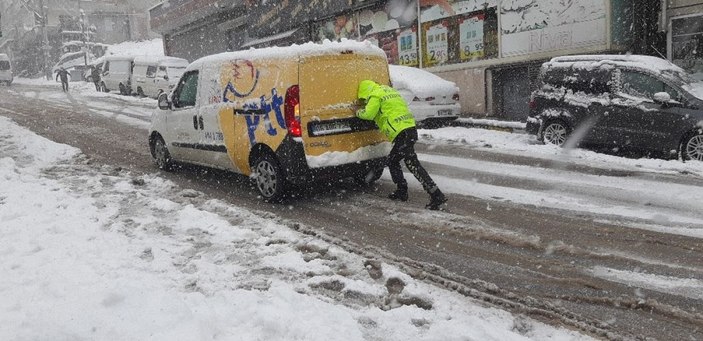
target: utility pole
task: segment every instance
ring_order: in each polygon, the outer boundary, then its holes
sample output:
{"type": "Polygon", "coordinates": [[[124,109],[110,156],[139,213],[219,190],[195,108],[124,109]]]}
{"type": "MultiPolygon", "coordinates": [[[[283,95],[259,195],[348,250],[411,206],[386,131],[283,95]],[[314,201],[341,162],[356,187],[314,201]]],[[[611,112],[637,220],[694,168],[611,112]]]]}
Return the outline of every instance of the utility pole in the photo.
{"type": "Polygon", "coordinates": [[[81,4],[80,0],[78,0],[78,4],[80,16],[81,31],[82,43],[82,48],[84,55],[84,66],[88,67],[87,66],[87,60],[88,48],[87,43],[86,28],[85,13],[83,9],[81,8],[81,4]]]}
{"type": "Polygon", "coordinates": [[[49,45],[47,31],[46,26],[47,22],[47,18],[46,11],[44,4],[44,0],[39,0],[39,8],[41,20],[42,40],[43,60],[44,72],[47,80],[51,80],[52,77],[50,67],[48,64],[50,59],[49,54],[50,47],[49,45]]]}

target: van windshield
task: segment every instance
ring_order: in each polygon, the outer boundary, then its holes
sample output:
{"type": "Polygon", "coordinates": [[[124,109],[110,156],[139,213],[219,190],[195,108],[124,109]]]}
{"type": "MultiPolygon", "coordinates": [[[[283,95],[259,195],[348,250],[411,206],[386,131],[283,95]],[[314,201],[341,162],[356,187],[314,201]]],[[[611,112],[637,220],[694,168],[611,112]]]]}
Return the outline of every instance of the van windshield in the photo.
{"type": "Polygon", "coordinates": [[[0,61],[0,69],[1,71],[5,71],[10,69],[10,65],[9,61],[0,61]]]}
{"type": "Polygon", "coordinates": [[[179,78],[182,76],[186,69],[185,67],[168,67],[168,73],[169,77],[175,78],[179,78]]]}

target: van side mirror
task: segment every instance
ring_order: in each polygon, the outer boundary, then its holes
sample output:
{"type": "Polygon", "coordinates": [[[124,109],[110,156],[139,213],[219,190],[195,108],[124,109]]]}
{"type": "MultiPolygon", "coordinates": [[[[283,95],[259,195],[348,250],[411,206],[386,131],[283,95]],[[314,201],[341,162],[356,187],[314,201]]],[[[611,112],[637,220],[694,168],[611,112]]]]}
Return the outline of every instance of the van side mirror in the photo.
{"type": "Polygon", "coordinates": [[[666,104],[670,102],[671,101],[671,97],[668,93],[664,92],[658,92],[653,95],[653,100],[657,103],[662,104],[666,104]]]}
{"type": "Polygon", "coordinates": [[[168,93],[161,93],[158,97],[158,105],[159,109],[164,110],[170,110],[171,108],[171,103],[168,98],[168,93]]]}

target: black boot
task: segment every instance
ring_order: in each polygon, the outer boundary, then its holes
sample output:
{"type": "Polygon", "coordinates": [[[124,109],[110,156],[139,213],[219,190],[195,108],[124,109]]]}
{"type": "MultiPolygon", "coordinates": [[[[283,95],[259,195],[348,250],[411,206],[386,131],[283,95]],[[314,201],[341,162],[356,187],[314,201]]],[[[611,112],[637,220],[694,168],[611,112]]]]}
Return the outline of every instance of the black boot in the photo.
{"type": "Polygon", "coordinates": [[[441,205],[447,202],[447,199],[441,191],[437,187],[433,187],[429,192],[430,192],[430,196],[431,200],[430,201],[426,206],[427,209],[432,210],[439,210],[441,205]]]}
{"type": "Polygon", "coordinates": [[[399,200],[404,202],[408,200],[408,192],[407,187],[403,187],[399,186],[396,190],[388,195],[388,198],[394,200],[399,200]]]}

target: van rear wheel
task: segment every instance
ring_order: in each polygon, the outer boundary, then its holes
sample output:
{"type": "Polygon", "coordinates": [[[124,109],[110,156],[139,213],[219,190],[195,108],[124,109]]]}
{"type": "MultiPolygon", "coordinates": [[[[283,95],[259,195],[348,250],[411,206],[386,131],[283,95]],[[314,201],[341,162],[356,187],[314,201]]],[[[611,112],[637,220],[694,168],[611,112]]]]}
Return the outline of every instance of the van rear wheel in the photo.
{"type": "Polygon", "coordinates": [[[284,172],[275,157],[270,154],[263,154],[253,163],[253,178],[256,186],[260,194],[265,202],[279,202],[283,197],[285,190],[286,182],[284,172]]]}
{"type": "Polygon", "coordinates": [[[385,168],[375,168],[377,169],[372,169],[365,173],[356,176],[355,179],[358,184],[363,185],[370,185],[379,180],[383,173],[384,169],[385,168]]]}

